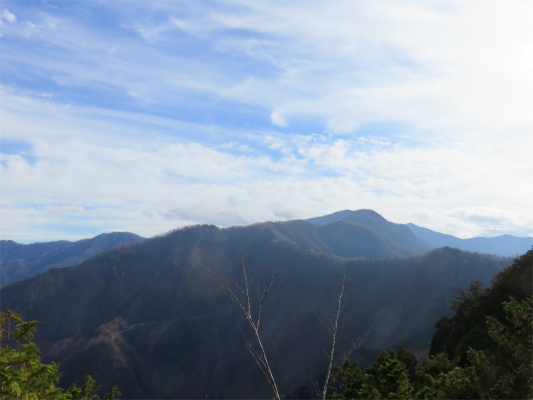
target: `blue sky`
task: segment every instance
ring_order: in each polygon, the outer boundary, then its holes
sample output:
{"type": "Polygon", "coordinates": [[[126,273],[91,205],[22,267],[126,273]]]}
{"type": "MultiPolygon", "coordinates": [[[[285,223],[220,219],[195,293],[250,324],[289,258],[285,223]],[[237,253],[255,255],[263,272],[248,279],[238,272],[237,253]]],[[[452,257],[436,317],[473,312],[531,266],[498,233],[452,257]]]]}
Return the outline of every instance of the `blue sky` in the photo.
{"type": "Polygon", "coordinates": [[[345,209],[371,208],[393,222],[410,223],[462,237],[508,234],[533,236],[533,166],[531,155],[533,141],[533,5],[528,1],[330,1],[16,1],[2,1],[0,8],[0,93],[1,119],[0,162],[1,238],[25,242],[61,239],[74,240],[110,231],[130,231],[148,237],[182,226],[201,223],[229,226],[265,221],[314,217],[345,209]]]}

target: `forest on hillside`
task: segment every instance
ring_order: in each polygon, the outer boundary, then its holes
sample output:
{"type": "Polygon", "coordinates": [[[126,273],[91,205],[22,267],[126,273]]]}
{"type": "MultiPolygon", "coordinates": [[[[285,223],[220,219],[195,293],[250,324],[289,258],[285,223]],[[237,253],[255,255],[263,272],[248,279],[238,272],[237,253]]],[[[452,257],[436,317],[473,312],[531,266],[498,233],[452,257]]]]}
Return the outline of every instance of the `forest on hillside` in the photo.
{"type": "Polygon", "coordinates": [[[334,381],[328,393],[328,398],[341,399],[398,399],[402,398],[469,399],[514,399],[531,398],[533,394],[533,356],[532,352],[533,338],[532,279],[533,249],[515,260],[513,264],[495,277],[490,288],[482,289],[478,281],[471,282],[469,289],[458,292],[457,300],[450,306],[456,313],[451,317],[444,315],[436,324],[437,330],[431,342],[429,359],[420,363],[413,354],[403,347],[381,354],[373,366],[362,371],[357,362],[351,363],[347,359],[342,367],[336,366],[334,381]]]}
{"type": "MultiPolygon", "coordinates": [[[[334,366],[326,397],[336,399],[458,398],[530,398],[532,394],[532,371],[533,359],[531,351],[533,326],[532,303],[532,277],[533,249],[515,259],[513,264],[495,276],[489,288],[482,288],[480,282],[474,280],[467,289],[459,291],[456,300],[449,306],[455,311],[453,316],[443,316],[436,325],[437,330],[431,342],[429,359],[420,362],[414,354],[404,347],[382,352],[372,366],[362,370],[357,362],[346,360],[342,366],[334,366]]],[[[57,386],[60,376],[57,363],[46,364],[41,362],[38,348],[32,340],[37,321],[24,322],[21,317],[8,311],[1,314],[1,380],[2,398],[97,399],[99,387],[91,376],[87,376],[81,386],[71,385],[65,390],[57,386]]],[[[121,396],[120,390],[116,386],[103,397],[110,400],[121,396]]],[[[309,384],[288,397],[297,398],[309,392],[309,384]]],[[[321,393],[315,392],[315,397],[319,397],[321,393]]]]}

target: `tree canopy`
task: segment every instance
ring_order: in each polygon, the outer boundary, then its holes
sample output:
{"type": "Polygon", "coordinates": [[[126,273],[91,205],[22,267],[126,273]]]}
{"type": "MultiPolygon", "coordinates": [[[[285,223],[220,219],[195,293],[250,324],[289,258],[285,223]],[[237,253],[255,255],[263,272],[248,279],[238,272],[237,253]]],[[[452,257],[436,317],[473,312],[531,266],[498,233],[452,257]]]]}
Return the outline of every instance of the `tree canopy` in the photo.
{"type": "MultiPolygon", "coordinates": [[[[32,342],[38,321],[23,321],[20,315],[8,311],[0,313],[0,385],[1,399],[28,399],[81,400],[92,400],[100,398],[97,394],[99,387],[91,376],[87,375],[83,384],[79,387],[73,384],[66,390],[56,386],[60,378],[59,365],[55,363],[47,364],[42,363],[39,356],[40,352],[36,344],[32,342]]],[[[121,394],[116,385],[110,393],[106,394],[104,398],[109,400],[118,398],[121,394]]]]}

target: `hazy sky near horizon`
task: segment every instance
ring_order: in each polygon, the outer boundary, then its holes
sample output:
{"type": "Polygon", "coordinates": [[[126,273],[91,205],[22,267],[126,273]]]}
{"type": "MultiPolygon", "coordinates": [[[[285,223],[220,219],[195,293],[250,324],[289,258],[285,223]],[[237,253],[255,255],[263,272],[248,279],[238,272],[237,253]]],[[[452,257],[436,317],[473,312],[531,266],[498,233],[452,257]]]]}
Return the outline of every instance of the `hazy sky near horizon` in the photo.
{"type": "Polygon", "coordinates": [[[346,209],[371,208],[392,222],[411,223],[460,237],[500,235],[533,236],[533,4],[529,1],[71,1],[2,1],[0,8],[0,99],[1,117],[0,162],[1,238],[24,242],[91,237],[103,232],[128,231],[149,237],[181,226],[202,223],[229,226],[272,220],[308,218],[346,209]]]}

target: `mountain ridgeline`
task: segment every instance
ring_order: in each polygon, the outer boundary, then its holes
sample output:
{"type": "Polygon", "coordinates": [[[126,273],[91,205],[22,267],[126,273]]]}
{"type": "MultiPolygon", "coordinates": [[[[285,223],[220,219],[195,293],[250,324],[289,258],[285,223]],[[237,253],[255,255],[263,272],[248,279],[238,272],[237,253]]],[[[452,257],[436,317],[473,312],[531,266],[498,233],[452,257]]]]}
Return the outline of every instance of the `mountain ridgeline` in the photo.
{"type": "MultiPolygon", "coordinates": [[[[414,235],[407,226],[390,222],[377,213],[371,210],[359,210],[355,211],[345,210],[325,216],[306,220],[315,225],[320,226],[322,230],[337,236],[336,241],[332,241],[334,247],[340,242],[352,246],[357,243],[360,250],[364,249],[370,254],[366,257],[385,257],[406,255],[410,255],[425,252],[432,248],[414,235]],[[332,225],[344,228],[345,232],[336,232],[332,225]],[[352,244],[345,241],[353,239],[352,244]]],[[[354,257],[353,254],[347,257],[354,257]]],[[[325,233],[326,238],[329,236],[325,233]]]]}
{"type": "MultiPolygon", "coordinates": [[[[507,235],[490,238],[479,237],[468,239],[461,239],[410,224],[406,225],[391,223],[372,210],[361,210],[355,211],[345,210],[328,215],[309,219],[305,221],[295,221],[290,225],[277,225],[276,230],[284,239],[307,248],[326,252],[347,258],[358,257],[376,258],[411,255],[442,247],[452,247],[468,251],[499,255],[505,257],[515,256],[523,253],[533,246],[533,238],[507,235]],[[315,230],[304,222],[308,222],[317,227],[315,230]]],[[[0,240],[0,284],[5,285],[11,282],[39,273],[48,269],[76,265],[97,254],[117,246],[135,244],[145,238],[126,232],[114,232],[75,242],[63,241],[36,243],[25,245],[9,240],[0,240]]]]}
{"type": "Polygon", "coordinates": [[[35,243],[26,245],[7,240],[0,241],[0,281],[2,285],[33,275],[51,268],[56,268],[76,265],[103,251],[122,245],[132,245],[144,239],[140,236],[126,232],[114,232],[99,235],[91,239],[84,239],[76,242],[62,241],[35,243]]]}
{"type": "Polygon", "coordinates": [[[420,352],[427,350],[435,330],[434,325],[443,314],[449,314],[448,306],[458,291],[475,279],[487,283],[513,261],[507,258],[466,252],[448,247],[434,250],[417,238],[406,226],[390,223],[371,210],[353,211],[348,211],[306,221],[271,222],[223,229],[205,225],[184,228],[125,247],[118,247],[99,254],[73,267],[52,269],[5,286],[1,292],[2,310],[12,310],[27,319],[43,321],[35,337],[45,360],[60,362],[63,384],[82,382],[88,373],[108,391],[117,384],[125,398],[269,398],[270,389],[247,350],[238,329],[247,329],[242,316],[205,271],[206,267],[230,282],[241,280],[241,250],[244,254],[253,290],[266,284],[276,273],[276,285],[263,309],[261,334],[282,394],[288,395],[326,370],[327,364],[323,351],[329,337],[315,316],[325,317],[335,308],[334,297],[344,270],[352,284],[349,290],[350,303],[344,318],[335,363],[347,357],[369,364],[380,351],[403,345],[420,352]]]}
{"type": "Polygon", "coordinates": [[[414,234],[417,238],[433,248],[446,247],[452,247],[467,251],[492,254],[508,257],[514,257],[522,254],[529,250],[533,245],[533,237],[517,237],[510,235],[503,235],[490,238],[478,237],[467,239],[461,239],[454,236],[440,233],[412,224],[405,224],[414,234]]]}

